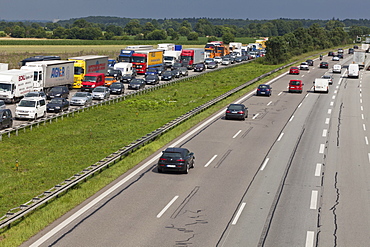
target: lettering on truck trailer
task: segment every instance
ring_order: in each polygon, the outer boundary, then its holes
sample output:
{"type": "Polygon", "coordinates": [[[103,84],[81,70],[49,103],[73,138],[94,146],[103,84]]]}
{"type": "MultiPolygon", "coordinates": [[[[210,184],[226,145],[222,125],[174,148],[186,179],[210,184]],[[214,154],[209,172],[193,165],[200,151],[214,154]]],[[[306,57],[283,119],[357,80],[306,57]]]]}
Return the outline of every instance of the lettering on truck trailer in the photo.
{"type": "Polygon", "coordinates": [[[53,68],[51,72],[51,78],[53,78],[64,77],[65,75],[65,68],[63,67],[59,67],[61,68],[53,68]]]}
{"type": "Polygon", "coordinates": [[[106,68],[106,64],[104,63],[100,64],[97,62],[98,63],[94,65],[90,65],[88,68],[88,73],[96,72],[101,70],[105,70],[106,68]]]}

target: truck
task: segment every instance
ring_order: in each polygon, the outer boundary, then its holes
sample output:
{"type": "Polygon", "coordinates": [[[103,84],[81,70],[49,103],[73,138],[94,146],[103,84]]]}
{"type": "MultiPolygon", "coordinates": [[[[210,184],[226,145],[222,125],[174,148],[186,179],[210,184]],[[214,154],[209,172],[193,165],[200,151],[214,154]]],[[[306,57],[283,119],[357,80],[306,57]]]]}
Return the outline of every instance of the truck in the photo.
{"type": "Polygon", "coordinates": [[[66,86],[69,88],[71,88],[74,82],[74,78],[73,74],[74,70],[74,62],[66,60],[54,60],[52,61],[26,62],[26,65],[21,67],[21,70],[32,71],[33,75],[33,87],[35,91],[46,91],[50,88],[57,86],[66,86]]]}
{"type": "Polygon", "coordinates": [[[11,69],[13,70],[0,71],[0,99],[7,103],[12,103],[19,102],[23,96],[29,92],[33,91],[33,71],[28,71],[17,69],[11,69]]]}
{"type": "Polygon", "coordinates": [[[364,68],[365,64],[365,58],[366,58],[365,54],[365,50],[357,50],[355,51],[354,51],[352,64],[358,64],[359,68],[364,68]]]}
{"type": "Polygon", "coordinates": [[[154,68],[163,66],[163,50],[153,49],[151,50],[140,50],[133,53],[132,58],[132,63],[134,68],[136,68],[137,74],[145,74],[147,68],[154,68]]]}
{"type": "Polygon", "coordinates": [[[230,52],[234,51],[235,50],[241,50],[242,46],[242,43],[238,42],[230,42],[229,44],[229,48],[230,52]]]}
{"type": "Polygon", "coordinates": [[[187,63],[187,68],[190,69],[194,69],[195,65],[199,63],[204,63],[205,57],[205,49],[203,48],[186,48],[188,49],[183,49],[180,56],[180,60],[187,63]]]}
{"type": "Polygon", "coordinates": [[[81,88],[82,86],[82,81],[85,75],[85,74],[92,73],[103,73],[105,74],[108,68],[108,58],[107,56],[95,55],[85,55],[87,56],[72,57],[68,59],[70,61],[74,61],[74,79],[73,88],[81,88]]]}
{"type": "Polygon", "coordinates": [[[26,65],[27,62],[31,62],[44,61],[57,60],[61,60],[61,57],[59,56],[46,56],[40,55],[38,56],[33,56],[25,59],[20,62],[20,66],[22,66],[26,65]]]}
{"type": "Polygon", "coordinates": [[[348,69],[347,76],[350,78],[358,78],[359,76],[359,65],[357,64],[349,64],[348,69]]]}
{"type": "Polygon", "coordinates": [[[162,43],[164,44],[159,44],[157,45],[157,49],[165,51],[175,51],[175,44],[169,43],[162,43]]]}
{"type": "Polygon", "coordinates": [[[323,92],[328,93],[329,91],[329,80],[324,78],[316,78],[314,82],[314,92],[323,92]]]}
{"type": "Polygon", "coordinates": [[[90,91],[90,92],[94,89],[99,86],[104,86],[105,84],[105,74],[103,73],[97,73],[93,72],[95,73],[89,73],[85,74],[84,78],[83,78],[81,83],[82,83],[81,91],[90,91]]]}
{"type": "Polygon", "coordinates": [[[8,70],[8,64],[6,63],[0,63],[0,71],[4,71],[8,70]]]}
{"type": "Polygon", "coordinates": [[[361,50],[365,50],[363,51],[368,52],[369,51],[369,47],[370,45],[368,44],[364,44],[364,42],[361,46],[361,50]]]}
{"type": "Polygon", "coordinates": [[[126,48],[122,49],[121,49],[120,53],[117,58],[117,61],[120,62],[126,62],[131,63],[132,61],[132,56],[136,51],[147,50],[151,50],[155,48],[151,45],[134,45],[132,46],[126,46],[126,48]]]}
{"type": "Polygon", "coordinates": [[[181,51],[174,51],[170,50],[172,51],[164,51],[163,58],[164,65],[169,68],[171,68],[174,64],[174,63],[180,59],[181,51]]]}
{"type": "Polygon", "coordinates": [[[124,62],[119,62],[114,65],[114,70],[119,70],[122,72],[122,76],[123,75],[131,74],[130,75],[137,73],[134,70],[132,63],[124,62]]]}
{"type": "Polygon", "coordinates": [[[209,58],[222,57],[228,54],[229,54],[229,50],[224,44],[222,41],[212,41],[208,43],[207,43],[205,47],[205,58],[209,58]]]}

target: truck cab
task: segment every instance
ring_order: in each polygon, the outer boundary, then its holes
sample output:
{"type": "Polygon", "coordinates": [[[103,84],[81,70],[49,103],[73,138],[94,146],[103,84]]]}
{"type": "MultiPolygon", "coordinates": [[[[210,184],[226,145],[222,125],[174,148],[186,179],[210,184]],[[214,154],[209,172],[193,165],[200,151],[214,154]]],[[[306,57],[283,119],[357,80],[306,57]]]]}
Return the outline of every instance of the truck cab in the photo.
{"type": "Polygon", "coordinates": [[[91,91],[95,88],[99,86],[104,86],[105,84],[105,74],[103,73],[89,73],[85,75],[82,81],[82,85],[81,90],[84,91],[91,91]]]}

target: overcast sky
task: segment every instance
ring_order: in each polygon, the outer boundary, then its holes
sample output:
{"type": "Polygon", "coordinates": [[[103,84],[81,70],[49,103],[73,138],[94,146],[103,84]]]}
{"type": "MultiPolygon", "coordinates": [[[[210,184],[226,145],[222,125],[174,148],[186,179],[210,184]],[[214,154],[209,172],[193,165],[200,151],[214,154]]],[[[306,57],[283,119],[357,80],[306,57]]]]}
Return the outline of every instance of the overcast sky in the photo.
{"type": "Polygon", "coordinates": [[[286,18],[295,19],[320,19],[325,20],[334,18],[342,20],[345,19],[370,19],[370,0],[253,0],[145,0],[0,0],[0,20],[53,20],[58,19],[65,20],[90,16],[109,16],[133,18],[151,18],[155,19],[172,18],[200,18],[204,17],[215,18],[248,19],[254,20],[286,18]]]}

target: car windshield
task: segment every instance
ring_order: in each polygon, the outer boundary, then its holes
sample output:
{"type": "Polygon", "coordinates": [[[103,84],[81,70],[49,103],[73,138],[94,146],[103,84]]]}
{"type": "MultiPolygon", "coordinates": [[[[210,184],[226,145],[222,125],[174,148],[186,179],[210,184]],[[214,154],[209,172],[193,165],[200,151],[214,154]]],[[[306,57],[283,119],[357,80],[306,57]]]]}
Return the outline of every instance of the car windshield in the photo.
{"type": "Polygon", "coordinates": [[[63,100],[62,102],[62,99],[56,98],[52,98],[54,99],[51,99],[50,103],[58,104],[62,104],[63,100]]]}
{"type": "Polygon", "coordinates": [[[181,155],[181,153],[169,152],[164,152],[162,155],[163,158],[179,158],[183,157],[181,155]]]}
{"type": "Polygon", "coordinates": [[[78,92],[73,96],[76,97],[85,97],[88,95],[86,93],[82,92],[78,92]]]}
{"type": "Polygon", "coordinates": [[[94,76],[85,76],[83,80],[83,81],[88,82],[95,82],[96,81],[96,77],[94,76]]]}
{"type": "Polygon", "coordinates": [[[231,105],[227,108],[230,110],[243,110],[243,106],[241,105],[231,105]]]}
{"type": "Polygon", "coordinates": [[[105,80],[108,81],[113,81],[115,79],[112,77],[106,77],[105,80]]]}
{"type": "Polygon", "coordinates": [[[157,77],[154,75],[149,75],[145,78],[150,79],[155,79],[157,77]]]}
{"type": "Polygon", "coordinates": [[[267,89],[269,87],[266,85],[260,85],[259,88],[262,89],[267,89]]]}
{"type": "Polygon", "coordinates": [[[21,100],[21,102],[19,104],[20,107],[35,107],[36,103],[36,101],[25,100],[21,100]]]}
{"type": "Polygon", "coordinates": [[[94,92],[104,92],[105,90],[105,88],[98,87],[94,89],[94,92]]]}
{"type": "Polygon", "coordinates": [[[30,92],[26,94],[25,97],[38,97],[39,95],[39,93],[37,92],[30,92]]]}
{"type": "Polygon", "coordinates": [[[11,91],[11,84],[6,84],[0,83],[0,91],[6,92],[7,91],[11,91]]]}
{"type": "Polygon", "coordinates": [[[122,86],[118,83],[113,83],[113,85],[112,83],[110,87],[113,88],[119,88],[122,86]]]}
{"type": "Polygon", "coordinates": [[[162,74],[167,76],[168,75],[172,75],[172,72],[171,71],[167,71],[162,74]]]}
{"type": "Polygon", "coordinates": [[[291,81],[291,83],[290,81],[291,85],[300,85],[300,81],[291,81]]]}

